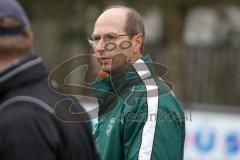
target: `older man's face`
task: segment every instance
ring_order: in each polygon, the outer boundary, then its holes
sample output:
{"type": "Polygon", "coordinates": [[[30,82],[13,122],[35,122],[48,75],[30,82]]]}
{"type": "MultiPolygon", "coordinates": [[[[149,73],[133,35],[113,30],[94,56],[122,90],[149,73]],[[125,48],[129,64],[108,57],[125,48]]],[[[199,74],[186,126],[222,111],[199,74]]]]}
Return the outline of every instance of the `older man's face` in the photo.
{"type": "Polygon", "coordinates": [[[127,11],[124,9],[119,8],[115,8],[106,11],[102,14],[100,15],[95,24],[94,31],[92,35],[95,40],[94,44],[93,45],[94,52],[96,53],[99,62],[102,67],[102,70],[107,72],[116,73],[120,72],[128,66],[129,66],[131,61],[133,58],[133,50],[132,46],[133,46],[132,42],[129,38],[127,34],[124,30],[125,23],[127,18],[127,11]]]}

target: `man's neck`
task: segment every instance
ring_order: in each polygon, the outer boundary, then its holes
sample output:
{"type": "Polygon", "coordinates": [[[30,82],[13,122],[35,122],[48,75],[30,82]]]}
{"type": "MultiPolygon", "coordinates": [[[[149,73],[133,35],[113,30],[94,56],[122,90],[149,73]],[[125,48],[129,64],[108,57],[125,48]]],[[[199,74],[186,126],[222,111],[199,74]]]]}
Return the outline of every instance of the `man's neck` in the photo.
{"type": "Polygon", "coordinates": [[[133,58],[132,59],[131,61],[126,63],[125,67],[121,68],[115,69],[115,71],[110,73],[112,76],[116,76],[127,70],[130,66],[140,59],[142,58],[142,54],[140,53],[138,54],[133,58]]]}
{"type": "Polygon", "coordinates": [[[143,57],[141,53],[140,53],[136,55],[133,61],[134,64],[135,62],[143,57]]]}

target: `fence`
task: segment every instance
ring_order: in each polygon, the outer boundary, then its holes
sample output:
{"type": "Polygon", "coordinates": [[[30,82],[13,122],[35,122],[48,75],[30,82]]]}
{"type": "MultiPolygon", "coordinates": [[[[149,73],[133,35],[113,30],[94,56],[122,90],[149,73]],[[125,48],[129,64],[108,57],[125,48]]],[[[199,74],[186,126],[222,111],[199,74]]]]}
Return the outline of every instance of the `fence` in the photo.
{"type": "Polygon", "coordinates": [[[198,49],[192,50],[194,49],[189,49],[186,54],[186,67],[187,65],[186,72],[187,72],[186,77],[186,94],[189,98],[189,101],[198,102],[223,104],[227,104],[240,105],[240,66],[239,62],[240,58],[240,49],[225,48],[225,49],[206,50],[198,49]]]}

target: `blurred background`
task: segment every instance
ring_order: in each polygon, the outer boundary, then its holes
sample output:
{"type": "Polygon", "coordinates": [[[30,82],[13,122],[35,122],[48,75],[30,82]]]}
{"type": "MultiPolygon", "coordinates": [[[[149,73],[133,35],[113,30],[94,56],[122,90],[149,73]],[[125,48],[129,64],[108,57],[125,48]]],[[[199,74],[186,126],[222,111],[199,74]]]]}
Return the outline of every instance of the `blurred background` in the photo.
{"type": "MultiPolygon", "coordinates": [[[[34,52],[42,56],[44,60],[48,65],[50,70],[55,68],[66,60],[74,56],[84,54],[92,54],[91,48],[88,44],[87,37],[91,35],[93,30],[95,20],[101,12],[106,6],[120,4],[132,7],[139,11],[144,18],[146,30],[146,36],[145,53],[149,53],[155,62],[163,64],[169,68],[168,73],[163,77],[174,85],[174,91],[184,107],[186,114],[187,131],[185,153],[185,160],[240,160],[240,154],[240,75],[240,0],[234,0],[143,0],[139,1],[133,0],[121,0],[117,1],[107,0],[40,0],[19,0],[26,10],[30,18],[35,36],[34,52]]],[[[80,70],[72,75],[71,81],[80,82],[80,77],[84,71],[80,70]]],[[[81,102],[88,106],[94,105],[93,103],[83,99],[81,102]]],[[[95,74],[93,69],[92,73],[95,74]]]]}

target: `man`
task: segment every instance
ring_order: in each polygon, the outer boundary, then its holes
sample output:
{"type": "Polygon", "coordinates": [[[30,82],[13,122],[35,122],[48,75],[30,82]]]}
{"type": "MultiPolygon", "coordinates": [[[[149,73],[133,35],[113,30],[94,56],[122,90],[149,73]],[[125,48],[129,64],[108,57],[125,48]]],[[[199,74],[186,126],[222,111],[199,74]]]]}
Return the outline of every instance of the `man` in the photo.
{"type": "MultiPolygon", "coordinates": [[[[96,160],[98,157],[94,144],[88,123],[77,123],[63,122],[55,116],[54,107],[57,103],[66,97],[58,95],[50,90],[48,86],[48,74],[46,69],[42,62],[42,59],[34,55],[29,54],[32,44],[32,33],[28,19],[22,7],[14,0],[0,0],[0,159],[3,160],[77,160],[83,159],[88,160],[96,160]]],[[[83,111],[82,107],[75,103],[72,108],[79,111],[83,111]]]]}
{"type": "Polygon", "coordinates": [[[135,159],[144,160],[182,160],[184,147],[185,129],[184,114],[173,93],[156,73],[153,63],[148,55],[143,56],[142,52],[145,33],[143,21],[140,15],[133,9],[121,6],[114,6],[105,10],[97,19],[92,36],[89,40],[91,44],[103,71],[109,73],[109,77],[100,79],[92,86],[100,103],[98,123],[95,133],[95,140],[101,156],[102,160],[131,160],[135,159]]]}

